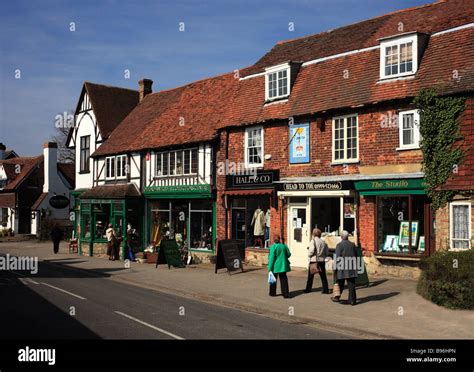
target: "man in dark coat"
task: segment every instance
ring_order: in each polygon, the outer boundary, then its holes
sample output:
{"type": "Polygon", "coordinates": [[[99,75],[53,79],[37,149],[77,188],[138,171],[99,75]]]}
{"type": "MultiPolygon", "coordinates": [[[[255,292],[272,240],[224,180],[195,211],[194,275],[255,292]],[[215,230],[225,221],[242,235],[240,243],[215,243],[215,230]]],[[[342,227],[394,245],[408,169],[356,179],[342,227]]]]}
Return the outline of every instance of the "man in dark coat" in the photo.
{"type": "Polygon", "coordinates": [[[56,223],[51,231],[50,235],[53,242],[53,249],[55,254],[57,254],[59,249],[59,245],[61,240],[63,237],[63,232],[59,225],[56,223]]]}
{"type": "MultiPolygon", "coordinates": [[[[337,244],[335,253],[334,262],[335,273],[340,289],[341,296],[344,288],[345,281],[347,281],[349,293],[348,301],[351,305],[355,305],[357,300],[355,282],[358,275],[358,262],[357,253],[355,244],[348,240],[349,234],[346,230],[341,233],[341,242],[337,244]]],[[[336,296],[332,299],[339,303],[340,296],[336,296]]]]}

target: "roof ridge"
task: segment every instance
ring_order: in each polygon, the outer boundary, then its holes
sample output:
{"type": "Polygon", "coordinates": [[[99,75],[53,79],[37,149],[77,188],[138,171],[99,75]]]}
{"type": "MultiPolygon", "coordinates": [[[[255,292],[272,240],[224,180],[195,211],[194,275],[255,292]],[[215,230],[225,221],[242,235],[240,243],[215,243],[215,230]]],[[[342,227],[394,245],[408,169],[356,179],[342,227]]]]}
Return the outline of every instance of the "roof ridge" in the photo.
{"type": "Polygon", "coordinates": [[[87,84],[93,85],[100,86],[108,88],[111,88],[125,90],[131,91],[137,93],[138,93],[138,90],[133,89],[129,88],[122,87],[109,85],[106,84],[96,83],[88,81],[84,81],[84,85],[87,84]]]}
{"type": "Polygon", "coordinates": [[[418,9],[424,8],[437,5],[448,2],[450,0],[437,0],[436,2],[422,5],[415,6],[410,8],[406,8],[397,10],[374,17],[366,19],[342,26],[317,33],[303,36],[297,38],[282,40],[277,41],[275,45],[279,45],[292,42],[299,40],[329,33],[359,24],[366,22],[372,21],[377,19],[393,15],[394,14],[411,11],[418,9]]]}

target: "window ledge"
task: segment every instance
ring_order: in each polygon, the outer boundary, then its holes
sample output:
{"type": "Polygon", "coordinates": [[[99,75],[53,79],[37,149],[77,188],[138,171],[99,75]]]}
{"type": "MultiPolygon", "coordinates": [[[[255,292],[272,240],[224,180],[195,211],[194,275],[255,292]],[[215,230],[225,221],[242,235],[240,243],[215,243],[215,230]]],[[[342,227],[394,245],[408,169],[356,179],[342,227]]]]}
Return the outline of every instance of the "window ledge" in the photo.
{"type": "Polygon", "coordinates": [[[396,76],[384,77],[383,77],[378,80],[376,84],[380,84],[398,81],[399,80],[407,80],[414,79],[416,74],[416,72],[405,75],[396,76]]]}
{"type": "Polygon", "coordinates": [[[416,150],[420,150],[422,149],[418,146],[416,147],[399,147],[395,149],[398,151],[403,151],[416,150]]]}
{"type": "Polygon", "coordinates": [[[360,160],[358,159],[356,160],[340,161],[333,161],[332,160],[331,165],[337,165],[352,164],[356,164],[360,163],[360,160]]]}
{"type": "Polygon", "coordinates": [[[88,171],[79,171],[79,174],[90,174],[91,173],[90,170],[88,171]]]}
{"type": "Polygon", "coordinates": [[[461,252],[468,251],[472,248],[449,248],[448,251],[453,252],[461,252]]]}
{"type": "Polygon", "coordinates": [[[389,253],[377,252],[373,255],[377,258],[383,259],[387,259],[403,261],[419,261],[421,258],[427,256],[424,254],[413,254],[393,253],[389,253]]]}
{"type": "Polygon", "coordinates": [[[284,103],[288,102],[289,96],[288,94],[287,96],[277,97],[279,98],[266,99],[264,103],[264,106],[267,106],[273,104],[280,103],[284,103]]]}

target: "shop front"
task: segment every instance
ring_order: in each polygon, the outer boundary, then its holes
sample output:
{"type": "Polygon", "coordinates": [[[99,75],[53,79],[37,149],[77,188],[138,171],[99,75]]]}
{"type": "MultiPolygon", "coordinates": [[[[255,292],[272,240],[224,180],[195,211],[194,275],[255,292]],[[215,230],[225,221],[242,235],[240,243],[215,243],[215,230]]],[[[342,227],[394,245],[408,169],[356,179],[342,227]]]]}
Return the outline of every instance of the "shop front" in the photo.
{"type": "Polygon", "coordinates": [[[80,195],[75,212],[79,217],[79,223],[76,228],[79,238],[79,254],[91,256],[105,256],[107,253],[107,242],[106,231],[109,224],[112,224],[117,237],[121,243],[121,258],[127,257],[127,240],[130,245],[132,235],[134,244],[129,247],[135,252],[143,249],[143,232],[142,230],[144,222],[143,213],[143,201],[135,186],[122,185],[120,186],[101,186],[85,191],[80,195]],[[104,197],[108,193],[110,197],[104,197]]]}
{"type": "Polygon", "coordinates": [[[363,201],[374,203],[374,248],[375,256],[379,258],[418,259],[422,256],[430,254],[433,246],[431,241],[434,236],[434,220],[429,201],[424,188],[423,178],[406,178],[404,179],[380,179],[355,182],[355,187],[363,201]]]}
{"type": "Polygon", "coordinates": [[[353,182],[349,181],[309,182],[281,182],[282,190],[277,193],[285,206],[286,212],[286,238],[292,255],[291,262],[293,267],[308,267],[307,249],[313,228],[319,228],[322,232],[322,236],[330,250],[334,250],[340,240],[340,235],[343,230],[347,230],[351,235],[350,240],[357,242],[356,203],[355,193],[353,189],[353,182]]]}
{"type": "Polygon", "coordinates": [[[268,249],[271,244],[271,228],[272,214],[276,212],[277,205],[276,200],[276,193],[274,187],[274,182],[278,180],[278,171],[271,170],[267,171],[259,170],[252,175],[228,175],[226,182],[226,189],[224,193],[224,204],[227,211],[228,221],[226,221],[226,231],[230,231],[230,239],[234,239],[240,241],[246,248],[257,249],[268,249]]]}
{"type": "Polygon", "coordinates": [[[215,210],[216,206],[215,199],[208,184],[194,185],[152,186],[145,188],[144,193],[146,202],[147,218],[146,226],[147,236],[147,244],[154,247],[158,247],[162,239],[175,239],[182,252],[190,252],[197,262],[208,261],[214,250],[216,229],[215,210]]]}

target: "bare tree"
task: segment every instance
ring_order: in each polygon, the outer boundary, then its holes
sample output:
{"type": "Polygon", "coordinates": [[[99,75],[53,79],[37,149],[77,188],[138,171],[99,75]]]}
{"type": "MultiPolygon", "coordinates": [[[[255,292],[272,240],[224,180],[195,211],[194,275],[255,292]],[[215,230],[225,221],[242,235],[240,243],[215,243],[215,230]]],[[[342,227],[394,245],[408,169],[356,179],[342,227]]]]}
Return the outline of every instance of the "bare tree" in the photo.
{"type": "Polygon", "coordinates": [[[75,149],[66,147],[66,143],[68,138],[69,132],[73,127],[74,123],[74,113],[73,109],[68,111],[57,115],[55,119],[55,128],[56,132],[50,139],[58,144],[58,162],[71,163],[75,162],[75,149]]]}

